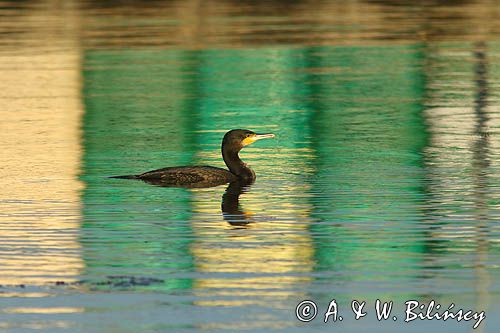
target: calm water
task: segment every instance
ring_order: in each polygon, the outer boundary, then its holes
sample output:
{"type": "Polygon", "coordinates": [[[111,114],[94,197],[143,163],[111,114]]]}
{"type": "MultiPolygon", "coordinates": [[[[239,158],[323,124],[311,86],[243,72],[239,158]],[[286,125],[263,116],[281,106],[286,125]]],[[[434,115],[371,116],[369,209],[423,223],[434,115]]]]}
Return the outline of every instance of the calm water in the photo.
{"type": "Polygon", "coordinates": [[[500,320],[500,4],[493,1],[459,1],[444,7],[430,1],[418,6],[390,1],[315,2],[145,1],[0,1],[0,175],[3,184],[0,198],[0,332],[213,332],[420,331],[471,332],[474,322],[416,321],[404,324],[404,301],[439,302],[445,310],[451,302],[463,310],[486,311],[486,318],[475,332],[497,332],[500,320]],[[204,189],[161,188],[138,182],[105,178],[110,175],[136,173],[164,166],[203,164],[224,167],[219,153],[221,136],[232,127],[275,133],[277,139],[255,143],[240,155],[259,175],[255,184],[248,188],[222,186],[204,189]],[[319,316],[308,324],[295,319],[295,306],[306,298],[318,303],[319,316]],[[398,320],[376,321],[373,302],[394,300],[398,320]],[[331,299],[336,299],[345,321],[323,324],[322,318],[331,299]],[[354,321],[349,302],[367,300],[367,317],[354,321]]]}

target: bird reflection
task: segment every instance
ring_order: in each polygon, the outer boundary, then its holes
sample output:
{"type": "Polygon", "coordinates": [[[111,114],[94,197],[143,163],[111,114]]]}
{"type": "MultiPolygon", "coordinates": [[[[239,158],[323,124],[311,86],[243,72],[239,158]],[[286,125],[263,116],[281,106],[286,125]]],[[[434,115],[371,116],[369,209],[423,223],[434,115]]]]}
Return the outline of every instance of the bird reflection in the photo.
{"type": "MultiPolygon", "coordinates": [[[[239,199],[240,195],[249,191],[254,181],[248,181],[240,180],[229,183],[222,197],[221,207],[222,215],[225,221],[227,221],[230,225],[244,228],[248,226],[252,221],[251,215],[249,213],[242,210],[239,203],[239,199]]],[[[206,188],[218,186],[223,184],[211,183],[198,183],[181,185],[173,185],[168,182],[163,182],[158,179],[143,179],[144,182],[152,185],[161,187],[192,188],[206,188]]]]}
{"type": "Polygon", "coordinates": [[[247,227],[252,221],[250,214],[242,210],[239,203],[239,199],[240,195],[249,191],[251,186],[253,182],[236,181],[229,184],[225,192],[222,197],[221,209],[224,220],[233,226],[243,227],[247,227]]]}

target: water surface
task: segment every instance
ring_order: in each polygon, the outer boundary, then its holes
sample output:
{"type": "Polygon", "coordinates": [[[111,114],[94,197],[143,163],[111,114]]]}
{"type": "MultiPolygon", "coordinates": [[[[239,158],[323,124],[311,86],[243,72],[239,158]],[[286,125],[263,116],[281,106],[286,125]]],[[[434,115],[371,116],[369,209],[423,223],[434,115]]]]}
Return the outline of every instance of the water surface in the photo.
{"type": "Polygon", "coordinates": [[[40,331],[57,332],[332,331],[472,331],[472,322],[417,321],[405,325],[401,305],[411,298],[486,312],[487,318],[476,331],[493,332],[498,325],[500,241],[500,47],[497,4],[488,1],[413,5],[382,1],[351,2],[341,5],[334,2],[188,2],[4,1],[0,3],[0,75],[2,178],[5,184],[0,196],[0,329],[10,332],[40,331]],[[165,188],[105,176],[146,171],[158,167],[191,164],[222,166],[220,142],[224,132],[234,127],[276,133],[276,140],[260,141],[240,153],[259,175],[254,185],[244,188],[222,186],[203,189],[165,188]],[[398,308],[398,321],[377,322],[371,311],[365,320],[355,321],[348,310],[351,300],[393,300],[398,308]],[[317,319],[301,324],[295,317],[295,306],[303,299],[313,299],[321,309],[317,319]],[[331,299],[337,299],[345,321],[325,325],[320,317],[331,299]]]}

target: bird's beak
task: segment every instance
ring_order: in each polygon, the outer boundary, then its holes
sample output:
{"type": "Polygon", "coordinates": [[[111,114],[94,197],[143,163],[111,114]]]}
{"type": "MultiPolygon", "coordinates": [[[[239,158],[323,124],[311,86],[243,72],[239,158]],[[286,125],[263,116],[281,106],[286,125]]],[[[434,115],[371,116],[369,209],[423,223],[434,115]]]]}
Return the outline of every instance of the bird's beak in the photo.
{"type": "Polygon", "coordinates": [[[253,137],[254,141],[261,140],[259,139],[275,138],[275,135],[271,133],[268,133],[264,134],[257,134],[254,136],[253,137]]]}
{"type": "Polygon", "coordinates": [[[255,134],[248,137],[243,140],[242,143],[243,147],[251,144],[258,140],[263,139],[270,138],[274,138],[275,136],[275,135],[270,133],[268,134],[255,134]]]}

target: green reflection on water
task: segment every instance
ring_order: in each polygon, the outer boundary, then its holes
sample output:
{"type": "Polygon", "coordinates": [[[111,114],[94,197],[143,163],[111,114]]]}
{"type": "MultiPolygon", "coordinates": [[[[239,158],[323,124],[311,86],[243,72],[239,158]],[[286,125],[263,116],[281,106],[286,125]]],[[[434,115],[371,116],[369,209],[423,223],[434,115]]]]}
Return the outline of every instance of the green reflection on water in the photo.
{"type": "MultiPolygon", "coordinates": [[[[422,117],[423,79],[420,66],[422,56],[418,46],[387,47],[319,47],[296,49],[220,50],[183,52],[95,51],[86,53],[85,66],[84,170],[87,187],[84,194],[85,220],[82,239],[89,275],[130,274],[165,274],[155,269],[165,267],[175,271],[192,270],[192,258],[189,250],[193,237],[189,221],[194,193],[183,189],[159,189],[134,182],[111,181],[101,178],[106,174],[122,174],[158,166],[190,164],[212,159],[214,165],[221,165],[218,147],[223,131],[235,127],[268,129],[278,134],[279,149],[284,151],[281,161],[274,159],[281,172],[293,180],[298,197],[272,198],[275,204],[288,200],[294,205],[304,204],[304,192],[310,191],[309,208],[311,217],[318,222],[310,226],[311,235],[322,235],[314,240],[316,270],[341,271],[349,279],[369,279],[368,274],[402,270],[410,271],[404,279],[416,277],[424,245],[418,233],[409,239],[387,231],[382,225],[390,225],[391,230],[407,230],[421,222],[421,203],[425,194],[421,153],[428,139],[422,117]],[[305,149],[310,152],[310,158],[293,157],[286,149],[305,149]]],[[[174,289],[185,282],[168,279],[174,289]]],[[[401,277],[385,276],[385,280],[396,279],[401,284],[401,277]]]]}
{"type": "MultiPolygon", "coordinates": [[[[318,270],[341,273],[346,281],[392,281],[399,287],[418,276],[422,258],[419,254],[425,251],[424,237],[418,226],[422,221],[422,205],[425,197],[424,168],[421,152],[427,143],[428,136],[422,116],[424,91],[424,78],[421,70],[422,52],[419,46],[402,46],[398,47],[355,47],[333,48],[319,47],[310,49],[310,66],[318,68],[337,68],[332,74],[312,75],[308,78],[312,92],[312,107],[315,111],[311,126],[315,129],[312,146],[317,157],[315,163],[316,170],[312,191],[313,216],[320,222],[310,226],[312,234],[321,237],[314,243],[318,270]]],[[[381,291],[375,288],[371,291],[381,296],[381,291]]],[[[364,290],[363,297],[369,296],[364,290]]]]}
{"type": "MultiPolygon", "coordinates": [[[[83,195],[84,209],[84,221],[82,225],[82,241],[87,271],[85,275],[92,277],[115,275],[148,276],[171,274],[192,270],[192,259],[189,254],[191,231],[189,224],[185,222],[190,216],[190,193],[183,189],[160,189],[135,182],[115,182],[103,177],[107,175],[136,172],[155,166],[162,167],[167,160],[169,164],[188,164],[192,161],[193,149],[193,139],[189,134],[197,120],[185,91],[191,91],[189,76],[191,64],[189,52],[164,52],[160,54],[136,51],[112,52],[89,52],[85,54],[84,91],[86,112],[83,120],[84,142],[84,179],[87,185],[83,195]]],[[[189,279],[169,277],[161,288],[189,288],[191,284],[189,279]]]]}
{"type": "Polygon", "coordinates": [[[307,124],[312,112],[306,108],[308,95],[307,86],[303,84],[306,75],[307,65],[303,49],[257,49],[253,50],[217,50],[199,51],[200,64],[198,80],[200,89],[197,104],[199,109],[201,122],[205,128],[216,129],[246,128],[269,129],[279,135],[279,148],[297,147],[304,143],[304,137],[308,136],[307,124]]]}

